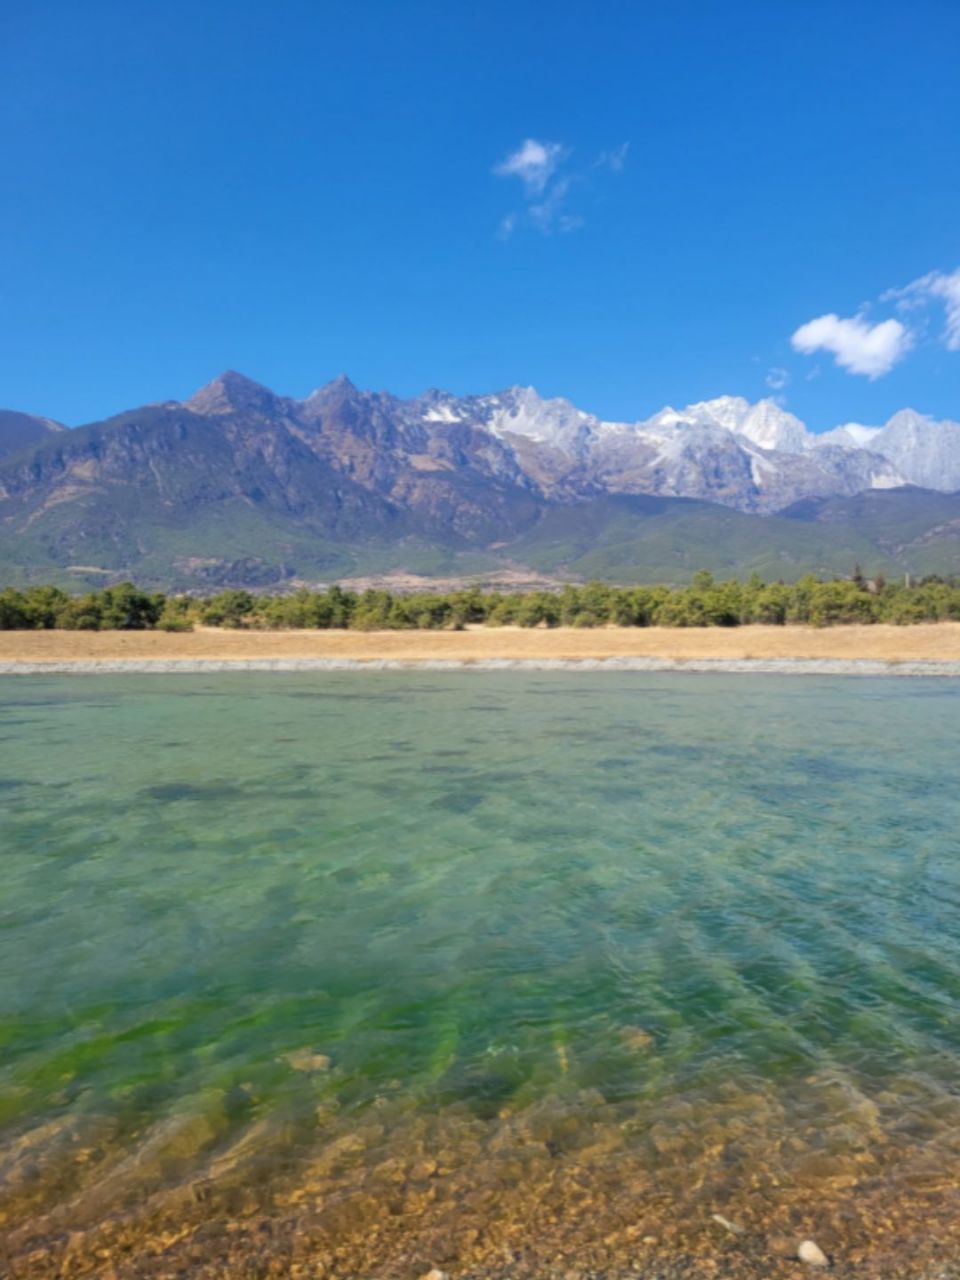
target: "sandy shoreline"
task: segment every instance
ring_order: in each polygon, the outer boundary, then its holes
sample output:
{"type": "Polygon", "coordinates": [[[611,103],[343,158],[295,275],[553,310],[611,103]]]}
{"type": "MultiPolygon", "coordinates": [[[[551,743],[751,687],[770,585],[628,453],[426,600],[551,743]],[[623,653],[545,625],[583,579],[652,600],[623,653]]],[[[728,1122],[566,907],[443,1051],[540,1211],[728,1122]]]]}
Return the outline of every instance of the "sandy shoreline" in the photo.
{"type": "Polygon", "coordinates": [[[574,667],[648,670],[671,669],[843,672],[959,675],[960,671],[960,622],[899,627],[883,625],[826,628],[748,626],[732,629],[573,629],[471,628],[464,631],[236,631],[205,628],[189,633],[141,632],[0,631],[0,674],[46,671],[131,671],[316,669],[405,667],[438,668],[574,667]]]}

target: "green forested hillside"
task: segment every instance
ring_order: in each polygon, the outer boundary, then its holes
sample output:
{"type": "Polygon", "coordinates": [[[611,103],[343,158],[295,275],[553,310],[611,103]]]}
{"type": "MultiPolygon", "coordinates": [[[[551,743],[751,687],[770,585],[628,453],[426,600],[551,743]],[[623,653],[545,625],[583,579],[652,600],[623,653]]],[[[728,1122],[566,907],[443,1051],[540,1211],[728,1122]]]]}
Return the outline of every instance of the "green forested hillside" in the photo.
{"type": "Polygon", "coordinates": [[[131,577],[153,588],[214,590],[227,585],[258,589],[398,572],[465,579],[511,567],[562,580],[600,580],[623,583],[685,583],[702,567],[718,576],[793,581],[808,573],[828,576],[848,574],[857,562],[868,575],[948,575],[960,572],[960,496],[900,490],[825,501],[775,516],[749,515],[718,506],[681,499],[621,496],[544,509],[538,521],[518,538],[491,546],[473,546],[418,531],[398,518],[394,536],[382,525],[372,537],[359,530],[344,531],[304,514],[260,508],[235,495],[198,506],[167,505],[131,488],[84,496],[73,504],[55,504],[11,537],[8,525],[0,544],[0,579],[10,583],[53,582],[78,588],[131,577]]]}
{"type": "MultiPolygon", "coordinates": [[[[765,579],[792,581],[807,573],[827,575],[847,573],[857,561],[873,572],[903,572],[899,561],[851,521],[825,524],[779,517],[749,515],[724,507],[682,499],[637,496],[609,498],[548,510],[537,526],[510,547],[511,555],[520,563],[545,573],[563,572],[577,578],[627,582],[686,582],[701,567],[721,576],[747,577],[756,572],[765,579]]],[[[939,569],[948,571],[946,560],[939,569]]]]}

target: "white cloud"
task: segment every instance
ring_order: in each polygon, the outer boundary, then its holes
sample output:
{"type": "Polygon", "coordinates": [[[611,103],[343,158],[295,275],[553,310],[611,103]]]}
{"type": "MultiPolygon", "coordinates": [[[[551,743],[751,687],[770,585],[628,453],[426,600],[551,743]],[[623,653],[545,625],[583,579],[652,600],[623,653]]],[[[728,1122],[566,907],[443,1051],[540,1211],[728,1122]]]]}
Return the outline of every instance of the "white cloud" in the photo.
{"type": "Polygon", "coordinates": [[[832,313],[814,319],[799,327],[791,337],[791,344],[795,350],[808,355],[820,350],[830,352],[838,365],[852,373],[863,375],[873,380],[889,372],[905,355],[913,343],[913,336],[909,329],[898,320],[890,319],[872,325],[861,315],[844,319],[832,313]]]}
{"type": "Polygon", "coordinates": [[[765,381],[766,385],[772,390],[779,391],[783,389],[788,385],[790,378],[788,371],[780,367],[771,367],[766,374],[765,381]]]}
{"type": "Polygon", "coordinates": [[[502,217],[497,233],[499,240],[509,239],[515,231],[525,226],[546,235],[572,232],[583,226],[586,221],[580,214],[569,210],[570,197],[576,188],[582,203],[585,196],[589,196],[596,184],[593,174],[602,169],[612,174],[622,173],[630,144],[624,143],[613,149],[603,151],[590,166],[571,169],[568,162],[571,150],[560,143],[528,138],[494,167],[493,173],[499,177],[520,179],[523,187],[524,207],[502,217]]]}
{"type": "Polygon", "coordinates": [[[945,307],[945,326],[943,336],[945,346],[951,351],[960,351],[960,268],[951,273],[933,271],[902,288],[890,290],[882,296],[882,301],[897,299],[903,311],[923,305],[931,301],[942,301],[945,307]]]}
{"type": "Polygon", "coordinates": [[[561,144],[527,138],[520,147],[495,166],[494,173],[502,177],[518,177],[523,183],[529,197],[541,194],[567,153],[561,144]]]}
{"type": "Polygon", "coordinates": [[[516,227],[517,221],[517,213],[511,212],[502,218],[498,231],[498,238],[505,240],[509,239],[516,227]]]}
{"type": "Polygon", "coordinates": [[[630,145],[628,141],[610,150],[602,151],[596,161],[594,168],[606,168],[615,173],[619,173],[623,171],[630,145]]]}
{"type": "Polygon", "coordinates": [[[554,182],[548,191],[544,200],[535,204],[531,204],[528,211],[531,222],[537,229],[547,235],[557,230],[562,233],[576,230],[583,225],[583,218],[566,212],[564,207],[573,179],[569,178],[562,178],[554,182]]]}

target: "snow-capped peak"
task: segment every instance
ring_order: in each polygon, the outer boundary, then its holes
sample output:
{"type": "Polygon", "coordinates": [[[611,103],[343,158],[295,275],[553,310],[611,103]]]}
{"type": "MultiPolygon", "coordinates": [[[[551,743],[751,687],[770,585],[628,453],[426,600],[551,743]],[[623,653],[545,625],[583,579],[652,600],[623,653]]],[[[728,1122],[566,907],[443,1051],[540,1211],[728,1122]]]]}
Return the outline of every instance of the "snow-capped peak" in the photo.
{"type": "Polygon", "coordinates": [[[585,413],[564,398],[542,399],[533,387],[512,387],[502,393],[486,398],[481,402],[488,411],[487,427],[496,436],[512,435],[525,437],[534,443],[564,448],[573,443],[583,431],[598,421],[590,415],[585,413]]]}
{"type": "Polygon", "coordinates": [[[934,419],[911,408],[905,408],[893,414],[888,420],[883,431],[910,432],[916,435],[924,435],[928,433],[939,425],[934,419]]]}
{"type": "Polygon", "coordinates": [[[800,454],[811,446],[811,438],[804,423],[798,418],[785,410],[772,399],[763,399],[750,407],[747,413],[741,420],[737,431],[762,448],[800,454]]]}
{"type": "Polygon", "coordinates": [[[947,491],[960,491],[960,422],[945,419],[937,420],[909,408],[896,412],[871,439],[870,448],[887,457],[910,482],[922,487],[947,491]]]}
{"type": "Polygon", "coordinates": [[[667,405],[646,419],[639,422],[639,427],[653,431],[661,429],[668,429],[690,421],[690,419],[685,417],[683,412],[676,410],[671,406],[667,405]]]}
{"type": "Polygon", "coordinates": [[[764,399],[754,404],[739,396],[721,396],[710,400],[693,403],[679,411],[667,406],[642,424],[645,428],[653,430],[690,425],[721,428],[729,432],[744,436],[761,448],[799,453],[810,447],[810,436],[804,424],[771,399],[764,399]]]}
{"type": "MultiPolygon", "coordinates": [[[[432,435],[444,435],[456,425],[489,433],[498,442],[497,457],[512,457],[512,466],[546,491],[560,484],[566,496],[601,490],[613,493],[659,492],[719,501],[746,510],[775,510],[800,498],[911,484],[940,491],[960,491],[960,422],[937,420],[909,408],[897,412],[882,427],[849,422],[817,435],[771,397],[752,402],[741,396],[723,395],[677,408],[667,405],[649,418],[632,422],[602,420],[561,397],[544,398],[532,386],[513,386],[493,395],[460,397],[434,388],[405,403],[391,400],[381,411],[401,410],[405,423],[418,424],[432,435]]],[[[233,375],[226,375],[200,395],[218,404],[228,391],[232,402],[271,394],[233,375]]],[[[300,403],[308,417],[320,402],[366,397],[342,377],[300,403]]]]}
{"type": "Polygon", "coordinates": [[[682,413],[682,417],[690,421],[703,424],[716,424],[730,431],[741,433],[741,425],[753,406],[744,398],[739,396],[720,396],[710,400],[692,403],[682,413]]]}

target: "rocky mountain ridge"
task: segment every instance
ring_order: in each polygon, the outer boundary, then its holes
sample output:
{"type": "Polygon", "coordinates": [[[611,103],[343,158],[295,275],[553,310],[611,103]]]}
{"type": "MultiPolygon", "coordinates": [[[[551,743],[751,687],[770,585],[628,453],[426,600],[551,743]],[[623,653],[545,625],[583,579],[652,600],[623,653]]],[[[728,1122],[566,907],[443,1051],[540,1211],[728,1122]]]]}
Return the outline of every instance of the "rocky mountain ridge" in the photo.
{"type": "Polygon", "coordinates": [[[602,493],[647,493],[715,501],[747,511],[772,512],[803,499],[913,484],[945,492],[960,490],[960,422],[933,419],[908,408],[897,412],[882,428],[849,423],[819,435],[770,398],[752,403],[741,397],[725,396],[675,409],[668,406],[644,420],[621,422],[602,420],[562,398],[543,399],[532,387],[513,386],[495,394],[459,397],[436,388],[406,400],[381,392],[360,391],[343,375],[300,400],[279,396],[231,371],[205,387],[183,405],[197,413],[240,413],[282,420],[311,432],[355,434],[384,452],[398,451],[421,467],[470,465],[481,473],[528,488],[547,499],[572,500],[602,493]]]}
{"type": "MultiPolygon", "coordinates": [[[[592,505],[603,515],[601,540],[650,515],[654,498],[659,519],[672,501],[681,524],[693,518],[691,502],[764,519],[811,502],[893,491],[918,482],[930,489],[960,489],[960,426],[903,410],[881,429],[849,424],[818,437],[773,401],[723,397],[631,423],[606,422],[562,399],[543,399],[531,388],[513,387],[494,395],[458,397],[436,388],[409,399],[359,389],[342,376],[301,399],[282,396],[235,372],[226,372],[187,400],[148,405],[74,430],[17,414],[9,450],[0,460],[0,565],[17,574],[47,563],[86,576],[129,570],[155,579],[272,581],[396,567],[434,572],[497,563],[518,564],[516,547],[532,537],[542,566],[544,530],[593,528],[592,505]]],[[[803,564],[834,563],[804,535],[803,564]]],[[[688,551],[680,539],[667,557],[686,573],[688,551]]],[[[761,544],[774,528],[760,519],[754,534],[761,544]]],[[[790,559],[791,529],[781,529],[783,554],[790,559]]],[[[736,524],[740,558],[747,533],[736,524]]],[[[552,542],[554,560],[562,567],[564,553],[552,542]]],[[[697,529],[715,519],[698,513],[697,529]]]]}
{"type": "Polygon", "coordinates": [[[668,406],[647,418],[631,422],[605,421],[562,398],[543,399],[532,387],[513,386],[495,394],[459,397],[436,388],[406,400],[381,392],[360,391],[343,375],[300,400],[279,396],[238,374],[228,371],[183,404],[201,414],[238,412],[268,419],[277,418],[315,431],[325,424],[364,436],[380,448],[461,466],[465,461],[479,470],[530,488],[546,498],[568,500],[605,493],[651,493],[716,501],[747,511],[770,512],[802,499],[914,484],[947,492],[960,489],[960,423],[934,419],[910,409],[900,410],[882,428],[849,423],[819,435],[808,430],[802,421],[768,398],[752,404],[743,397],[725,396],[675,409],[668,406]],[[467,458],[456,455],[471,440],[467,458]]]}

